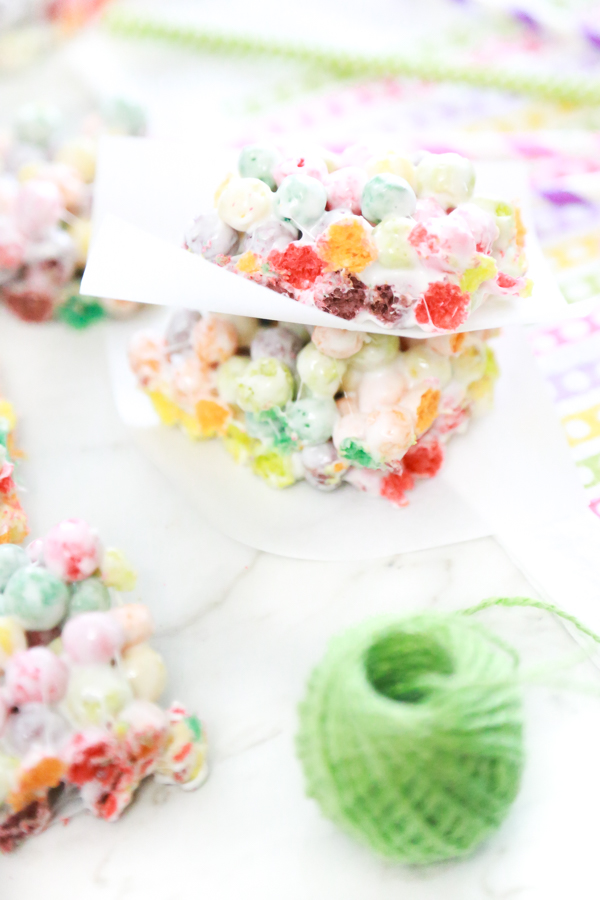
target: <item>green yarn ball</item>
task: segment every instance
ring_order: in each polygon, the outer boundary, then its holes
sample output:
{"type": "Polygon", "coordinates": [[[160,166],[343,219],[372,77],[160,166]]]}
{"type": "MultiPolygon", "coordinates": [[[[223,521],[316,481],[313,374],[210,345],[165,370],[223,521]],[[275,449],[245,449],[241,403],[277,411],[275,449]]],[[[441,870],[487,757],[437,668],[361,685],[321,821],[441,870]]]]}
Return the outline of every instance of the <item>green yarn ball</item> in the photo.
{"type": "Polygon", "coordinates": [[[301,707],[297,749],[304,769],[308,794],[316,800],[326,816],[387,859],[410,864],[430,863],[467,855],[500,826],[518,791],[524,759],[521,692],[516,677],[517,655],[478,624],[460,615],[419,614],[396,621],[369,621],[335,638],[311,678],[301,707]]]}

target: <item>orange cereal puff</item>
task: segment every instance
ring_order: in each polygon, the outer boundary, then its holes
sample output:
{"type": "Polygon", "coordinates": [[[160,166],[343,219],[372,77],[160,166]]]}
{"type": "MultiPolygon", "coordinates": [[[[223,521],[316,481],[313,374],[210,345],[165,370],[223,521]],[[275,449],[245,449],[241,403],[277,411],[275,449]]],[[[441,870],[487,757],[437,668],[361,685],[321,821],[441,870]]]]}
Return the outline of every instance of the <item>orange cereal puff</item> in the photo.
{"type": "Polygon", "coordinates": [[[324,238],[318,244],[319,255],[327,262],[330,271],[344,270],[357,275],[376,259],[377,253],[364,226],[357,217],[352,217],[333,224],[327,230],[324,238]]]}

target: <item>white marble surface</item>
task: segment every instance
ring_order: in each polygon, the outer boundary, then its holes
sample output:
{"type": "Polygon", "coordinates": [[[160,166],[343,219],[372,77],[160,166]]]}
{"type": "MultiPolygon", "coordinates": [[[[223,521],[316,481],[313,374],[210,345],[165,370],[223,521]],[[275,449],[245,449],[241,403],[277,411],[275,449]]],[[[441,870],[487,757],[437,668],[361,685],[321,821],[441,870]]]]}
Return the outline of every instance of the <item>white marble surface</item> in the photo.
{"type": "MultiPolygon", "coordinates": [[[[98,526],[106,542],[123,547],[140,570],[139,595],[152,608],[158,627],[156,646],[165,654],[170,673],[168,696],[182,699],[203,716],[210,734],[212,773],[206,785],[193,795],[149,783],[120,823],[110,825],[81,814],[66,827],[55,826],[0,863],[0,897],[5,900],[39,897],[66,900],[181,900],[198,897],[303,900],[397,900],[447,900],[596,898],[597,809],[599,802],[600,700],[579,692],[534,687],[527,690],[528,762],[520,795],[500,832],[469,860],[423,870],[383,864],[335,829],[304,796],[301,773],[294,755],[295,708],[307,676],[334,632],[373,613],[435,608],[449,611],[493,595],[531,594],[529,585],[492,539],[368,562],[332,563],[291,560],[249,550],[210,530],[191,506],[130,443],[114,409],[107,376],[103,326],[78,334],[59,325],[27,326],[0,312],[0,385],[21,411],[20,439],[29,457],[20,470],[33,533],[40,533],[64,516],[81,515],[98,526]]],[[[510,610],[486,613],[484,619],[521,650],[525,667],[579,652],[562,627],[540,612],[510,610]]],[[[560,675],[588,686],[600,684],[596,671],[587,663],[560,675]]]]}
{"type": "MultiPolygon", "coordinates": [[[[190,503],[137,450],[117,416],[110,391],[102,325],[80,335],[59,325],[26,326],[0,310],[0,390],[15,402],[21,417],[19,436],[28,458],[19,471],[33,536],[66,516],[81,516],[98,526],[106,543],[122,547],[140,571],[139,596],[151,607],[158,626],[156,641],[169,666],[168,698],[180,698],[204,718],[210,735],[212,774],[206,785],[193,795],[149,783],[119,824],[110,825],[81,814],[66,827],[56,825],[11,856],[0,859],[0,900],[189,900],[398,900],[597,900],[600,700],[581,691],[527,689],[527,766],[520,795],[500,832],[469,860],[422,870],[383,864],[332,827],[303,794],[301,773],[294,756],[295,709],[309,671],[323,652],[329,637],[345,626],[377,612],[460,608],[492,595],[532,594],[528,583],[492,538],[369,562],[337,563],[297,561],[252,551],[210,530],[190,503]]],[[[258,106],[294,89],[295,69],[278,80],[271,63],[196,61],[176,51],[114,48],[94,35],[74,43],[61,60],[46,61],[13,84],[0,83],[0,125],[8,120],[14,106],[35,94],[81,107],[88,94],[132,87],[154,102],[156,132],[192,134],[212,122],[230,130],[254,89],[258,106]],[[73,68],[87,71],[81,80],[72,77],[73,68]]],[[[580,652],[559,624],[541,613],[507,610],[481,617],[522,651],[525,667],[580,652]]],[[[596,670],[585,664],[562,673],[562,678],[600,686],[596,670]]]]}

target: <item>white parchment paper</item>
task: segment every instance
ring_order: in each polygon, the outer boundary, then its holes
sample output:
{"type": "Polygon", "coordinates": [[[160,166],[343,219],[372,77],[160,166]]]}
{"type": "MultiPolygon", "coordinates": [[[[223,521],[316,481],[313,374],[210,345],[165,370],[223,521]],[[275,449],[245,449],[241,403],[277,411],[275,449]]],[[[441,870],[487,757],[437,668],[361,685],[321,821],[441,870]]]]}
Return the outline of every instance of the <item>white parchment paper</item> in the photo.
{"type": "Polygon", "coordinates": [[[537,529],[576,514],[585,508],[583,494],[562,432],[523,335],[514,330],[495,341],[502,373],[498,383],[495,411],[472,422],[466,434],[450,439],[444,469],[435,479],[418,482],[407,508],[396,508],[382,498],[369,496],[347,485],[331,494],[321,493],[302,482],[283,490],[273,490],[246,468],[236,464],[218,441],[193,442],[178,430],[161,425],[147,396],[139,389],[127,363],[126,348],[131,335],[141,327],[165,328],[165,311],[148,311],[141,321],[112,323],[109,332],[109,360],[116,404],[137,445],[196,506],[209,523],[231,537],[260,550],[294,558],[333,560],[374,558],[449,544],[493,534],[511,521],[521,529],[537,529]]]}
{"type": "MultiPolygon", "coordinates": [[[[182,306],[208,311],[248,315],[277,320],[421,337],[425,334],[419,327],[389,330],[378,325],[343,321],[314,307],[304,305],[221,268],[181,248],[185,228],[195,215],[213,208],[213,192],[224,176],[235,168],[235,154],[212,144],[181,144],[134,138],[112,137],[101,142],[94,196],[95,234],[82,284],[84,294],[169,306],[182,306]]],[[[461,330],[473,330],[560,319],[586,313],[593,303],[567,304],[543,256],[531,224],[526,173],[521,163],[504,162],[477,164],[477,192],[520,201],[528,231],[527,239],[528,273],[535,285],[530,299],[491,299],[473,313],[461,330]]]]}

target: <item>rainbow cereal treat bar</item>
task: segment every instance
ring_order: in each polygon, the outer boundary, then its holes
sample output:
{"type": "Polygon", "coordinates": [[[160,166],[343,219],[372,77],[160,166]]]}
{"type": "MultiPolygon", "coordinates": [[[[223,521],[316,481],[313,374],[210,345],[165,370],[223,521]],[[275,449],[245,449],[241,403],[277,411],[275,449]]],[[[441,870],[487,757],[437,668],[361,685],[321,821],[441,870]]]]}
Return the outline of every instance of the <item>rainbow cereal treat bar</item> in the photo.
{"type": "Polygon", "coordinates": [[[16,419],[12,405],[0,396],[0,543],[21,543],[28,533],[27,520],[18,498],[15,483],[13,478],[14,468],[13,460],[16,454],[13,435],[16,419]]]}
{"type": "Polygon", "coordinates": [[[270,146],[246,146],[239,156],[239,175],[229,177],[216,192],[216,210],[197,217],[185,233],[185,247],[217,264],[305,304],[368,327],[370,322],[396,329],[417,326],[430,333],[453,332],[467,323],[470,313],[490,298],[527,297],[531,290],[524,251],[524,231],[518,208],[502,198],[480,197],[475,191],[475,173],[471,161],[455,153],[423,153],[415,160],[393,152],[375,154],[362,147],[350,147],[338,157],[329,154],[286,157],[270,146]]]}
{"type": "Polygon", "coordinates": [[[200,785],[207,776],[207,747],[202,723],[177,702],[166,711],[156,704],[165,688],[166,670],[162,657],[147,643],[154,629],[149,611],[142,603],[122,602],[120,592],[133,590],[137,578],[120,551],[102,548],[96,532],[83,521],[72,519],[55,526],[44,539],[32,542],[26,550],[12,544],[0,545],[0,851],[11,852],[27,837],[46,828],[59,808],[62,795],[77,796],[82,808],[107,821],[117,820],[132,799],[143,778],[154,774],[162,783],[178,784],[189,789],[200,785]]]}
{"type": "Polygon", "coordinates": [[[0,139],[0,300],[18,316],[27,321],[43,321],[56,317],[76,328],[82,328],[107,315],[125,315],[137,309],[135,304],[90,298],[80,295],[80,278],[86,262],[91,230],[91,202],[96,160],[97,139],[102,131],[138,132],[144,128],[143,112],[135,105],[115,100],[106,109],[103,116],[90,115],[78,133],[68,133],[58,110],[44,105],[30,104],[21,109],[10,133],[0,139]]]}
{"type": "Polygon", "coordinates": [[[310,334],[301,326],[285,324],[260,325],[258,320],[187,312],[176,314],[164,334],[137,333],[130,346],[130,362],[140,385],[148,394],[163,423],[180,427],[192,438],[219,437],[237,462],[247,465],[272,487],[284,488],[304,478],[314,488],[330,492],[346,482],[403,506],[408,502],[405,495],[419,479],[433,477],[443,464],[445,446],[452,433],[465,430],[471,416],[490,407],[497,367],[485,334],[474,332],[418,339],[317,327],[310,334]]]}

